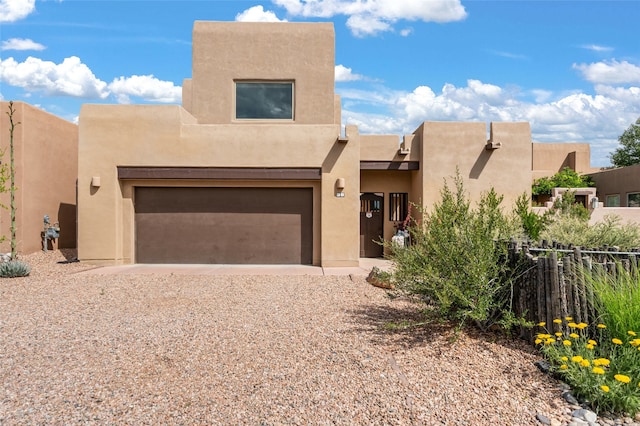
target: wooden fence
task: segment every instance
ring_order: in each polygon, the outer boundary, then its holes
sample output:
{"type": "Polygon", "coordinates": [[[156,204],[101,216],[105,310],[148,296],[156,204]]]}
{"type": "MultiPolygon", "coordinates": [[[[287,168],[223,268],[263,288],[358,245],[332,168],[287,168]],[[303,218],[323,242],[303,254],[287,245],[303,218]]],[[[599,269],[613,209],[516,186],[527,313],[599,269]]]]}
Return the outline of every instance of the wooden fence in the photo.
{"type": "MultiPolygon", "coordinates": [[[[561,331],[560,326],[553,323],[553,319],[571,317],[576,322],[592,323],[598,320],[598,314],[594,309],[592,292],[586,283],[587,275],[599,270],[614,274],[618,265],[628,270],[636,270],[640,256],[640,250],[622,252],[606,247],[598,249],[575,248],[557,245],[550,247],[543,243],[541,247],[534,247],[511,245],[509,251],[509,257],[517,273],[512,296],[512,308],[515,314],[535,323],[545,322],[550,332],[561,331]]],[[[530,338],[534,331],[530,330],[523,330],[523,337],[530,338]]]]}

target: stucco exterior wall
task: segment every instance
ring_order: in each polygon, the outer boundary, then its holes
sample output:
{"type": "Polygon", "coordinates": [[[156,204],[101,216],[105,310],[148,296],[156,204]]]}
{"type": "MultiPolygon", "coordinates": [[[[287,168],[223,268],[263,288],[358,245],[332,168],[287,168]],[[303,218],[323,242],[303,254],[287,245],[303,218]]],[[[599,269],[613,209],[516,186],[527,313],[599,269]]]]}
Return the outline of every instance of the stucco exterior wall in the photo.
{"type": "Polygon", "coordinates": [[[531,195],[531,138],[529,123],[523,122],[511,123],[499,122],[490,124],[490,133],[488,138],[485,122],[425,122],[419,130],[423,141],[420,170],[416,177],[420,181],[414,186],[421,185],[421,198],[427,210],[440,199],[440,192],[446,178],[448,187],[453,187],[453,178],[458,170],[472,202],[478,201],[483,193],[493,187],[498,194],[504,195],[503,207],[511,208],[517,197],[524,193],[531,195]],[[485,148],[488,140],[501,144],[499,148],[490,150],[485,148]]]}
{"type": "Polygon", "coordinates": [[[532,176],[534,180],[543,177],[552,176],[566,167],[573,169],[579,174],[588,173],[595,171],[590,165],[590,145],[587,143],[537,143],[532,143],[532,176]]]}
{"type": "MultiPolygon", "coordinates": [[[[132,187],[143,182],[120,184],[117,174],[117,166],[177,167],[313,167],[322,169],[321,186],[314,186],[314,199],[320,214],[315,242],[314,261],[326,266],[342,266],[357,265],[358,259],[359,148],[359,140],[356,128],[347,128],[349,143],[337,142],[338,125],[313,125],[256,123],[252,125],[198,125],[186,111],[176,106],[87,105],[82,106],[80,123],[79,176],[79,257],[84,260],[123,263],[134,262],[133,253],[134,241],[132,187]],[[346,185],[344,198],[335,197],[335,181],[344,177],[346,185]],[[92,177],[100,177],[101,186],[97,188],[91,185],[92,177]]],[[[224,185],[256,186],[254,182],[228,182],[224,185]]],[[[217,181],[189,183],[189,185],[217,186],[217,181]]],[[[161,181],[161,185],[176,185],[176,182],[161,181]]],[[[282,185],[300,186],[296,182],[282,185]]]]}
{"type": "Polygon", "coordinates": [[[640,164],[626,167],[611,169],[589,174],[595,183],[597,188],[597,194],[601,202],[605,203],[606,208],[606,200],[608,195],[619,195],[620,203],[620,207],[627,207],[627,196],[631,193],[640,193],[640,164]]]}
{"type": "MultiPolygon", "coordinates": [[[[43,216],[48,215],[52,224],[59,221],[61,229],[60,237],[52,247],[57,248],[76,248],[76,190],[78,126],[23,102],[14,102],[15,113],[13,119],[14,123],[20,123],[14,129],[14,152],[16,176],[16,236],[18,252],[22,254],[32,253],[42,249],[43,216]]],[[[9,167],[10,157],[9,145],[10,141],[8,110],[8,102],[0,102],[0,109],[2,113],[0,120],[0,146],[5,152],[2,162],[9,167]]],[[[8,239],[0,245],[1,252],[10,252],[10,209],[0,209],[0,232],[8,239]]],[[[0,204],[10,207],[10,196],[8,192],[0,195],[0,204]]],[[[7,190],[11,184],[7,182],[7,190]]]]}
{"type": "Polygon", "coordinates": [[[193,32],[192,74],[190,105],[184,105],[201,124],[227,124],[235,121],[234,82],[240,80],[250,81],[273,80],[294,81],[295,123],[300,124],[336,124],[334,112],[335,46],[333,25],[328,23],[279,23],[217,22],[195,21],[193,32]]]}

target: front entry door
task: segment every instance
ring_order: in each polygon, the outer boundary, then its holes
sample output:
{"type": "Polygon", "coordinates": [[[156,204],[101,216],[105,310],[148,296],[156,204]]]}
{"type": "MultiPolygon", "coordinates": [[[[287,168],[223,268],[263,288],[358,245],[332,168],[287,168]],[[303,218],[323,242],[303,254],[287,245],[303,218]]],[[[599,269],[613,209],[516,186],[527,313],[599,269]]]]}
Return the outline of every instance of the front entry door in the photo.
{"type": "Polygon", "coordinates": [[[383,208],[384,198],[383,194],[377,193],[363,193],[360,197],[360,257],[374,258],[383,256],[383,247],[380,243],[383,236],[383,208]]]}

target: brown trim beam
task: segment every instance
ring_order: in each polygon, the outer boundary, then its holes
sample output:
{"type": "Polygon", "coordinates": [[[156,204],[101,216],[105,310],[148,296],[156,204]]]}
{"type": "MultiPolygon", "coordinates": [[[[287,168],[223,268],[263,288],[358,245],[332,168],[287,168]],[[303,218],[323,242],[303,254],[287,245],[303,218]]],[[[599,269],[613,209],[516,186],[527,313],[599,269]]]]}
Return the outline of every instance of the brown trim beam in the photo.
{"type": "Polygon", "coordinates": [[[169,179],[178,180],[321,180],[321,168],[244,168],[208,167],[150,167],[128,166],[117,166],[118,178],[122,180],[165,180],[169,179]]]}
{"type": "Polygon", "coordinates": [[[360,161],[360,170],[400,170],[405,171],[420,170],[420,163],[417,161],[360,161]]]}

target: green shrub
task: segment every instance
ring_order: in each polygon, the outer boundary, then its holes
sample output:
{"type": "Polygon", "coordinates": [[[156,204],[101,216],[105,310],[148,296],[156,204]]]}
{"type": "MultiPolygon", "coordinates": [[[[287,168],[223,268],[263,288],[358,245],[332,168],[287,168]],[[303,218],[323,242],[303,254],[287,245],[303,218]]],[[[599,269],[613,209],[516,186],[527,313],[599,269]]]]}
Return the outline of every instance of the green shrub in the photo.
{"type": "Polygon", "coordinates": [[[562,244],[573,244],[574,246],[594,248],[602,247],[605,245],[618,247],[622,250],[628,250],[634,248],[640,247],[640,227],[635,224],[622,224],[620,218],[614,215],[607,215],[602,222],[591,225],[586,221],[578,217],[570,215],[555,215],[553,220],[546,224],[545,228],[540,234],[540,239],[544,239],[548,241],[556,241],[562,244]]]}
{"type": "Polygon", "coordinates": [[[581,176],[571,168],[565,166],[561,171],[550,177],[543,177],[535,180],[532,186],[532,195],[551,195],[551,190],[554,188],[576,188],[591,187],[595,186],[593,180],[588,176],[581,176]]]}
{"type": "Polygon", "coordinates": [[[516,200],[514,210],[514,214],[519,218],[525,236],[534,241],[539,240],[540,235],[546,224],[546,217],[534,213],[530,208],[529,203],[529,199],[526,193],[522,193],[516,200]]]}
{"type": "Polygon", "coordinates": [[[441,193],[441,201],[434,206],[431,214],[421,210],[422,222],[411,226],[412,244],[406,248],[400,248],[389,245],[394,266],[394,280],[399,290],[423,296],[436,310],[442,319],[455,320],[462,324],[472,321],[484,329],[498,322],[504,307],[509,302],[510,288],[505,276],[507,269],[506,244],[496,244],[499,240],[508,238],[514,227],[507,216],[502,213],[500,206],[503,197],[497,195],[493,189],[483,194],[476,207],[472,208],[465,193],[459,172],[454,179],[455,190],[450,189],[446,181],[441,193]]]}
{"type": "Polygon", "coordinates": [[[29,265],[24,262],[17,260],[12,260],[8,262],[4,262],[0,263],[0,277],[5,278],[23,277],[29,275],[31,269],[29,265]]]}

